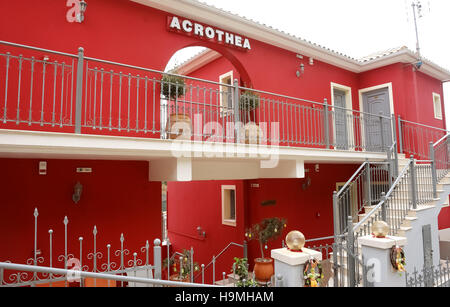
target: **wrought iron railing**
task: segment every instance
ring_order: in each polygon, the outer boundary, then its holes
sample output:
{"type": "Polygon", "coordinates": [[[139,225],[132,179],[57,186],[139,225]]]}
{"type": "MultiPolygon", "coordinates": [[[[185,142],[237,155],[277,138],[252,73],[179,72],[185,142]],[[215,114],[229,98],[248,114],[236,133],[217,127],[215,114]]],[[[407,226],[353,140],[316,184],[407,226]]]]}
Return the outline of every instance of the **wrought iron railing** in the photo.
{"type": "Polygon", "coordinates": [[[390,164],[386,162],[372,163],[374,162],[364,162],[347,182],[339,191],[333,193],[333,202],[334,220],[335,234],[341,234],[346,233],[348,228],[348,217],[352,216],[354,222],[358,222],[359,215],[372,206],[378,203],[381,199],[381,195],[389,190],[392,181],[390,173],[390,164]]]}
{"type": "Polygon", "coordinates": [[[47,131],[134,136],[154,138],[182,138],[197,141],[249,143],[273,145],[379,152],[384,152],[392,145],[392,117],[366,113],[330,105],[326,99],[319,102],[239,86],[236,79],[233,84],[226,84],[164,72],[156,70],[84,56],[85,51],[80,47],[77,55],[0,41],[0,60],[5,64],[0,73],[0,122],[5,129],[42,130],[45,125],[47,131]]]}
{"type": "Polygon", "coordinates": [[[369,212],[365,216],[362,220],[353,227],[353,232],[358,236],[370,235],[372,226],[375,221],[382,220],[386,221],[390,226],[390,234],[395,235],[400,230],[405,219],[411,209],[416,209],[418,205],[426,205],[434,200],[433,189],[434,184],[432,177],[433,169],[431,161],[416,161],[412,158],[404,168],[392,186],[386,194],[383,193],[381,201],[369,212]]]}
{"type": "Polygon", "coordinates": [[[430,153],[431,159],[434,163],[434,165],[436,172],[435,176],[437,182],[441,181],[449,172],[450,168],[450,145],[449,141],[450,137],[450,134],[448,134],[439,140],[434,144],[430,143],[430,153]]]}
{"type": "Polygon", "coordinates": [[[436,142],[445,136],[449,133],[446,129],[434,127],[401,119],[399,115],[398,119],[399,139],[400,145],[399,147],[400,153],[404,153],[409,155],[413,155],[416,159],[423,160],[430,160],[430,149],[429,144],[436,142]]]}
{"type": "MultiPolygon", "coordinates": [[[[205,281],[205,276],[206,270],[210,267],[212,267],[212,283],[215,284],[216,280],[216,264],[218,259],[226,252],[232,247],[238,247],[243,249],[243,258],[247,258],[248,248],[247,242],[245,241],[244,240],[243,244],[235,243],[236,242],[231,242],[223,249],[216,255],[213,255],[212,260],[206,265],[202,264],[201,267],[201,272],[195,276],[193,278],[194,282],[197,279],[201,276],[202,283],[206,282],[205,281]]],[[[222,276],[224,280],[225,278],[225,273],[222,273],[222,276]]]]}
{"type": "Polygon", "coordinates": [[[447,259],[446,261],[442,261],[439,265],[437,265],[430,267],[425,267],[419,272],[416,267],[412,273],[406,272],[405,279],[406,277],[406,287],[450,287],[450,261],[447,259]]]}
{"type": "MultiPolygon", "coordinates": [[[[61,270],[61,274],[55,274],[50,271],[34,269],[42,266],[49,269],[61,269],[65,270],[70,269],[83,273],[85,272],[106,274],[109,276],[125,275],[150,279],[161,279],[161,243],[159,239],[155,240],[152,247],[147,240],[137,253],[136,251],[130,256],[130,251],[125,245],[125,236],[121,234],[117,249],[112,249],[112,244],[107,244],[105,250],[97,245],[98,230],[95,225],[92,232],[91,249],[86,252],[87,247],[84,243],[85,239],[82,237],[78,238],[78,248],[74,250],[69,248],[68,242],[73,241],[68,238],[69,219],[66,216],[63,220],[64,228],[64,249],[62,244],[55,244],[54,238],[55,232],[50,228],[48,232],[48,253],[45,258],[40,254],[41,252],[37,245],[38,239],[38,223],[39,213],[36,208],[33,213],[34,219],[34,240],[33,257],[26,260],[25,264],[32,267],[23,267],[24,271],[33,271],[32,275],[19,271],[4,272],[4,268],[11,269],[11,266],[0,266],[0,286],[7,286],[14,287],[44,285],[50,286],[58,282],[63,282],[67,287],[69,283],[63,275],[67,275],[61,270]],[[153,249],[153,264],[151,264],[150,254],[153,249]],[[55,257],[60,264],[54,262],[55,257]],[[57,268],[59,265],[63,268],[57,268]],[[45,274],[37,274],[41,272],[45,274]]],[[[86,281],[81,277],[77,284],[82,287],[85,286],[86,281]]],[[[13,261],[8,259],[4,263],[20,262],[20,258],[13,261]]],[[[92,282],[96,287],[96,278],[92,282]]]]}

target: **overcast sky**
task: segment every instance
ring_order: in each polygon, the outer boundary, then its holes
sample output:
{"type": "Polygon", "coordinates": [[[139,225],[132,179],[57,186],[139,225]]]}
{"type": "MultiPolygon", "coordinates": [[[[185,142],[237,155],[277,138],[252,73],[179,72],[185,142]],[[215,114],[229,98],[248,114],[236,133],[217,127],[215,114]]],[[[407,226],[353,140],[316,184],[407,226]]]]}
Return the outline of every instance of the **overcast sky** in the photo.
{"type": "MultiPolygon", "coordinates": [[[[391,48],[405,45],[415,52],[416,44],[413,16],[411,4],[413,0],[201,0],[203,2],[225,10],[254,20],[353,57],[358,58],[391,48]]],[[[423,7],[423,17],[418,20],[420,45],[424,57],[449,70],[450,70],[450,0],[424,0],[420,2],[423,7]]],[[[450,83],[445,83],[444,88],[444,99],[446,103],[447,124],[450,125],[450,83]]],[[[186,56],[192,55],[192,51],[178,57],[177,62],[183,61],[186,56]]]]}

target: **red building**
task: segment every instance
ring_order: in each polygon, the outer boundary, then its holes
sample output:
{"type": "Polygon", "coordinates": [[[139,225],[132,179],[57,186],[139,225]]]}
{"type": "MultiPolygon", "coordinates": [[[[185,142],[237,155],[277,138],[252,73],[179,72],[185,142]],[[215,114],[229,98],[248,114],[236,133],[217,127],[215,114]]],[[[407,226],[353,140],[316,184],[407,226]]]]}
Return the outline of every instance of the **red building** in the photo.
{"type": "MultiPolygon", "coordinates": [[[[262,25],[194,1],[90,0],[81,19],[78,1],[43,1],[0,2],[0,9],[9,13],[0,20],[0,155],[0,164],[5,171],[0,184],[3,196],[0,238],[3,242],[0,259],[22,263],[40,253],[48,265],[49,258],[71,253],[76,257],[82,240],[87,254],[95,244],[105,250],[107,244],[120,251],[120,237],[123,232],[129,253],[124,261],[133,261],[132,253],[162,235],[162,182],[167,182],[167,221],[171,252],[194,248],[196,262],[206,264],[232,242],[243,244],[247,229],[267,216],[287,218],[287,230],[301,229],[308,239],[332,236],[335,230],[333,218],[333,193],[343,186],[365,161],[386,162],[388,150],[396,151],[401,160],[411,155],[420,160],[429,160],[429,144],[446,136],[442,82],[450,79],[450,72],[402,46],[358,60],[262,25]],[[207,47],[206,51],[177,67],[172,79],[164,79],[164,69],[176,51],[193,46],[207,47]],[[33,210],[39,211],[38,242],[35,246],[33,210]],[[65,215],[69,218],[67,248],[64,243],[65,215]],[[54,234],[53,251],[47,244],[50,227],[54,234]],[[171,127],[183,134],[176,141],[171,127]],[[254,143],[249,135],[259,137],[254,143]],[[92,234],[95,225],[99,235],[92,234]]],[[[217,259],[215,280],[230,271],[232,258],[243,254],[240,247],[232,246],[217,259]]],[[[450,228],[449,208],[442,208],[439,218],[439,228],[450,228]]],[[[249,242],[248,259],[257,257],[259,250],[256,243],[249,242]]],[[[361,208],[357,200],[349,208],[356,222],[361,208]]],[[[267,247],[281,246],[280,238],[267,247]]],[[[106,263],[105,252],[97,265],[106,263]]],[[[379,185],[389,184],[385,177],[379,185]]],[[[213,276],[209,266],[205,274],[213,276]]]]}

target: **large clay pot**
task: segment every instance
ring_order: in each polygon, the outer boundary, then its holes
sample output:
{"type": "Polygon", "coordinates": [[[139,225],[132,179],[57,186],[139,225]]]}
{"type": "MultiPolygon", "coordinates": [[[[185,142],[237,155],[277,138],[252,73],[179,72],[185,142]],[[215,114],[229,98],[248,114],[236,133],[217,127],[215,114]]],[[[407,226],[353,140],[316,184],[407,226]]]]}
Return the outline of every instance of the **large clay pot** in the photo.
{"type": "Polygon", "coordinates": [[[269,282],[274,274],[273,259],[269,258],[256,258],[255,261],[254,272],[256,281],[260,282],[265,283],[269,282]]]}
{"type": "Polygon", "coordinates": [[[255,123],[254,122],[250,122],[245,125],[245,144],[259,144],[260,136],[260,130],[259,126],[255,123]]]}
{"type": "Polygon", "coordinates": [[[170,127],[168,127],[168,131],[169,137],[172,140],[176,139],[181,140],[190,140],[191,138],[191,134],[192,128],[191,121],[190,117],[186,114],[171,114],[169,119],[170,127]],[[180,124],[176,123],[181,123],[181,126],[180,124]]]}

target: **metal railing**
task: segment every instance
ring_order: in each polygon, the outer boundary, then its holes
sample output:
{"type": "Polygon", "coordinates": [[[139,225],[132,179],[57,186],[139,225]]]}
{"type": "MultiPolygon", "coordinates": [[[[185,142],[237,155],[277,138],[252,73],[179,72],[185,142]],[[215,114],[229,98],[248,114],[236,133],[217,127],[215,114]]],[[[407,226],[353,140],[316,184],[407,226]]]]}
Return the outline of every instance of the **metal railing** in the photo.
{"type": "Polygon", "coordinates": [[[398,119],[399,139],[400,144],[399,149],[400,153],[403,153],[411,155],[420,160],[430,160],[430,151],[429,144],[434,143],[446,136],[449,132],[444,129],[409,121],[402,119],[399,115],[398,119]]]}
{"type": "MultiPolygon", "coordinates": [[[[247,243],[245,240],[242,245],[234,242],[230,242],[223,250],[216,255],[213,255],[212,260],[206,265],[202,264],[201,267],[201,273],[193,277],[193,281],[194,280],[201,276],[202,278],[202,283],[204,283],[205,279],[205,273],[208,268],[212,266],[212,283],[215,284],[216,280],[216,264],[218,259],[227,251],[233,246],[238,247],[243,249],[243,258],[247,258],[248,248],[247,243]]],[[[225,280],[225,277],[224,272],[222,275],[225,280]]]]}
{"type": "Polygon", "coordinates": [[[52,127],[51,131],[100,134],[124,135],[155,138],[179,138],[182,134],[184,139],[215,142],[258,143],[264,145],[274,145],[379,152],[385,152],[392,144],[392,118],[333,106],[325,99],[319,102],[239,86],[237,79],[232,85],[169,73],[147,68],[85,56],[85,50],[80,47],[77,54],[64,53],[35,47],[0,41],[0,59],[5,65],[0,73],[0,102],[2,106],[0,117],[4,128],[13,129],[36,129],[40,126],[52,127]]]}
{"type": "Polygon", "coordinates": [[[445,261],[443,261],[438,265],[430,267],[425,267],[419,272],[416,267],[413,272],[409,274],[407,271],[405,276],[406,280],[406,287],[450,287],[450,262],[448,259],[445,261]]]}
{"type": "Polygon", "coordinates": [[[47,285],[51,287],[53,282],[62,281],[66,281],[68,285],[70,280],[84,279],[105,280],[109,283],[114,281],[115,282],[149,286],[160,286],[183,287],[219,287],[214,285],[194,284],[193,283],[169,281],[147,278],[129,276],[115,275],[111,273],[97,273],[78,270],[58,269],[58,268],[19,264],[0,262],[0,270],[2,273],[6,270],[10,270],[14,272],[19,272],[14,274],[20,281],[20,276],[27,276],[27,272],[33,272],[33,276],[39,273],[46,276],[57,276],[59,277],[49,280],[39,281],[27,283],[20,282],[13,284],[7,284],[1,286],[11,287],[47,285]]]}
{"type": "MultiPolygon", "coordinates": [[[[125,247],[125,236],[121,234],[118,245],[121,246],[115,250],[112,250],[112,244],[106,244],[106,251],[97,245],[98,230],[96,226],[93,227],[92,236],[92,249],[87,252],[83,237],[78,238],[79,245],[76,251],[69,249],[69,242],[71,242],[68,237],[69,219],[65,216],[63,220],[64,228],[64,245],[60,244],[55,244],[54,238],[55,232],[51,229],[48,230],[48,256],[45,257],[41,256],[41,251],[38,247],[38,221],[39,213],[36,208],[33,213],[34,219],[34,240],[33,257],[26,260],[26,265],[30,265],[35,268],[44,264],[50,269],[58,269],[53,260],[55,257],[65,270],[72,267],[77,271],[84,272],[108,274],[109,276],[116,275],[124,275],[147,278],[161,279],[161,241],[155,238],[153,248],[147,240],[142,248],[138,251],[130,255],[130,250],[125,247]],[[151,264],[150,253],[153,249],[153,264],[151,264]]],[[[4,271],[0,269],[0,286],[12,286],[16,287],[43,284],[50,284],[60,281],[65,281],[62,277],[51,274],[38,275],[36,270],[32,276],[18,272],[5,275],[4,271]]],[[[85,281],[81,277],[80,286],[85,286],[85,281]]],[[[95,278],[92,284],[96,285],[95,278]]],[[[11,263],[12,261],[2,261],[11,263]]],[[[30,271],[29,267],[26,271],[30,271]]]]}
{"type": "MultiPolygon", "coordinates": [[[[442,180],[449,172],[450,166],[450,144],[449,142],[450,134],[448,134],[442,138],[435,143],[430,143],[430,158],[434,164],[435,173],[433,174],[435,177],[435,181],[438,182],[442,180]]],[[[434,196],[437,197],[437,195],[434,196]]]]}
{"type": "Polygon", "coordinates": [[[433,189],[434,184],[432,175],[433,171],[432,163],[429,161],[415,161],[412,157],[387,193],[383,193],[381,201],[353,227],[353,232],[358,236],[370,235],[372,226],[375,221],[382,220],[387,222],[391,226],[390,235],[396,235],[401,228],[406,217],[411,209],[416,209],[418,205],[426,205],[434,200],[433,189]]]}
{"type": "Polygon", "coordinates": [[[333,193],[333,205],[335,234],[342,234],[348,231],[348,216],[352,216],[354,222],[358,222],[358,218],[361,213],[380,201],[382,193],[386,193],[389,189],[392,181],[392,177],[389,172],[391,164],[383,162],[376,163],[370,162],[364,162],[347,182],[339,191],[333,193]]]}

